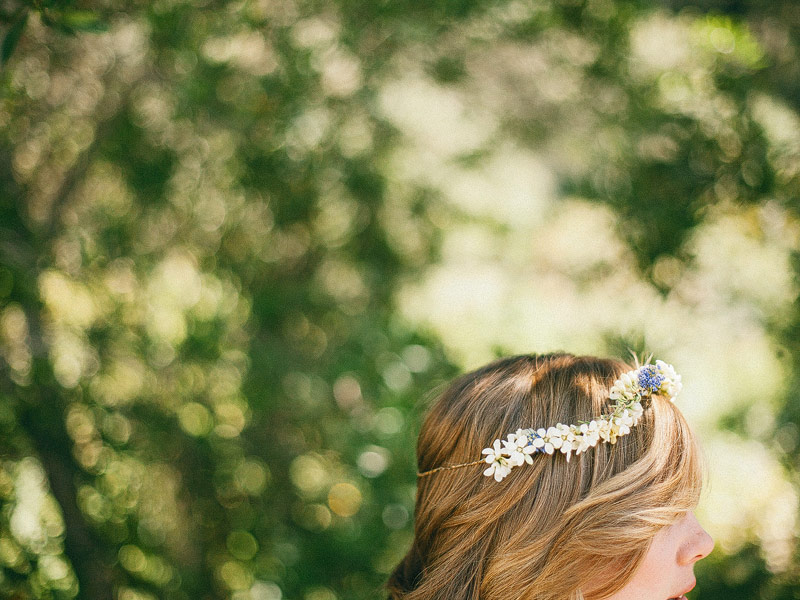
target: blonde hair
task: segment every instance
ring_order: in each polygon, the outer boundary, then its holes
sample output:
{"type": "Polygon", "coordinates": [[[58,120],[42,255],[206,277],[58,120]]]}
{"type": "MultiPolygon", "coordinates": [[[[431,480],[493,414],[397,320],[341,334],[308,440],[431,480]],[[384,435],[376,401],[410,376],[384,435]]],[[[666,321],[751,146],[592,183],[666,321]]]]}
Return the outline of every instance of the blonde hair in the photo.
{"type": "MultiPolygon", "coordinates": [[[[655,533],[696,506],[702,484],[702,471],[695,439],[679,410],[666,399],[655,395],[644,404],[643,420],[615,444],[601,444],[568,462],[561,456],[535,455],[534,464],[515,469],[502,483],[481,475],[485,464],[443,471],[418,479],[414,540],[410,550],[391,575],[387,586],[391,600],[591,600],[607,597],[625,586],[642,560],[655,533]]],[[[444,465],[474,461],[491,441],[519,428],[587,421],[608,409],[610,387],[618,376],[634,367],[619,360],[554,354],[519,356],[503,359],[455,379],[434,404],[424,422],[416,445],[420,472],[444,465]]]]}

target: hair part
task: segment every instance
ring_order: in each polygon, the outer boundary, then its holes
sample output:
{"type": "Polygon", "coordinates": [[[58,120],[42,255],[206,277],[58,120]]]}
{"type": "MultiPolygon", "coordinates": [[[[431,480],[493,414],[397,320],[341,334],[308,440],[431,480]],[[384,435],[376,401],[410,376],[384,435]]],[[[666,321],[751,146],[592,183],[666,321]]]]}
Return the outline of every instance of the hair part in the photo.
{"type": "MultiPolygon", "coordinates": [[[[410,550],[391,575],[387,585],[391,600],[564,600],[599,600],[625,587],[643,558],[655,533],[697,505],[702,484],[702,471],[695,439],[679,410],[666,398],[653,396],[644,403],[644,414],[638,425],[614,444],[602,443],[568,462],[560,455],[535,455],[533,464],[515,470],[501,483],[484,476],[480,465],[441,471],[418,480],[414,540],[410,550]]],[[[473,461],[491,441],[519,428],[588,421],[608,410],[610,385],[623,373],[634,368],[622,361],[564,354],[518,356],[502,359],[455,379],[434,404],[425,419],[418,438],[417,451],[419,471],[473,461]]]]}

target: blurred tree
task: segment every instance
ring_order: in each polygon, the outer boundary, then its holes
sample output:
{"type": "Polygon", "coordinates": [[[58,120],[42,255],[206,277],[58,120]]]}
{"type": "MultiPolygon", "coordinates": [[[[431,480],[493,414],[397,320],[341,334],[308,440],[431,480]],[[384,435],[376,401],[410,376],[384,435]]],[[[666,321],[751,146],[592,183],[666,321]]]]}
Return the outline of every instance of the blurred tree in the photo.
{"type": "MultiPolygon", "coordinates": [[[[670,289],[663,260],[692,260],[683,242],[714,203],[776,201],[797,214],[797,147],[764,129],[770,115],[798,112],[797,11],[787,0],[766,11],[758,4],[666,5],[671,18],[690,21],[710,84],[680,67],[638,69],[629,32],[655,10],[651,4],[624,1],[379,3],[371,2],[158,2],[133,5],[13,2],[4,4],[0,120],[0,502],[0,594],[9,598],[235,598],[239,600],[371,598],[408,545],[414,490],[413,440],[422,396],[455,370],[432,335],[410,329],[395,313],[395,292],[437,258],[442,211],[453,211],[432,188],[397,184],[387,163],[400,137],[378,109],[380,89],[415,51],[441,86],[480,84],[467,62],[489,42],[527,47],[547,38],[570,42],[566,57],[581,74],[581,92],[568,98],[505,89],[505,100],[526,107],[505,112],[505,133],[538,148],[557,141],[560,129],[584,114],[598,140],[587,145],[583,170],[562,169],[563,188],[613,206],[644,273],[662,290],[670,289]]],[[[724,570],[738,569],[740,589],[771,598],[792,597],[797,584],[771,580],[751,549],[712,565],[703,597],[736,597],[724,570]]],[[[800,373],[800,306],[789,322],[774,325],[800,373]]],[[[800,424],[797,406],[787,400],[784,418],[800,424]]]]}
{"type": "Polygon", "coordinates": [[[222,598],[252,590],[252,597],[275,598],[278,582],[286,595],[326,598],[332,587],[351,598],[374,596],[376,559],[385,571],[398,552],[376,557],[375,549],[390,547],[387,536],[407,525],[414,495],[393,481],[414,479],[407,455],[409,410],[434,373],[450,369],[432,344],[392,319],[392,293],[398,279],[428,262],[435,243],[417,192],[410,190],[403,215],[386,215],[384,178],[376,168],[392,134],[368,112],[377,70],[396,42],[380,35],[380,27],[403,15],[375,14],[372,28],[348,28],[338,12],[300,19],[301,6],[234,5],[197,8],[163,3],[110,19],[107,34],[66,38],[40,11],[32,16],[5,82],[2,220],[5,376],[3,380],[5,477],[2,590],[15,597],[222,598]],[[401,251],[387,237],[388,220],[403,217],[419,237],[401,251]],[[22,496],[19,480],[32,478],[36,503],[22,496]],[[59,506],[43,504],[49,490],[59,506]]]}

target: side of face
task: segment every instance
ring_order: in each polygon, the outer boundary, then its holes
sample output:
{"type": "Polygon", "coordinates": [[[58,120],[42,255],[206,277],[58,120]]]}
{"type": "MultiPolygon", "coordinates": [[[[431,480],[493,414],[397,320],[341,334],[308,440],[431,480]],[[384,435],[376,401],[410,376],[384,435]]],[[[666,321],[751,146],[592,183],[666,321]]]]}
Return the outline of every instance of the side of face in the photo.
{"type": "Polygon", "coordinates": [[[643,561],[632,578],[625,587],[605,600],[667,600],[681,597],[694,587],[696,581],[693,571],[695,563],[705,557],[712,551],[714,544],[713,539],[699,524],[693,513],[689,512],[682,518],[670,526],[664,528],[657,533],[643,561]]]}

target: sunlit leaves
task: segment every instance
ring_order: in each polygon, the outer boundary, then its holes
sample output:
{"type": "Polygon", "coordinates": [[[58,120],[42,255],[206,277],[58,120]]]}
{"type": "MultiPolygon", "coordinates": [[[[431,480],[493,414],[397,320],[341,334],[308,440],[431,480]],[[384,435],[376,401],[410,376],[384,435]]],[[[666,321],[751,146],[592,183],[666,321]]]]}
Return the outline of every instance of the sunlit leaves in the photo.
{"type": "MultiPolygon", "coordinates": [[[[467,296],[474,318],[490,302],[550,285],[562,285],[558,300],[548,304],[555,320],[596,324],[598,331],[625,329],[631,318],[609,315],[608,302],[628,280],[629,312],[643,313],[656,301],[649,283],[634,278],[634,260],[613,230],[615,217],[642,270],[662,293],[677,287],[690,296],[698,286],[684,260],[692,253],[699,273],[716,272],[713,291],[789,323],[790,281],[773,273],[752,286],[762,252],[782,261],[788,247],[765,248],[721,216],[712,241],[694,229],[711,218],[705,207],[750,202],[758,235],[797,236],[784,211],[794,197],[800,135],[788,77],[769,85],[773,64],[789,65],[796,44],[780,22],[753,15],[674,14],[624,2],[593,0],[587,3],[459,2],[413,7],[409,4],[271,2],[207,5],[167,1],[138,6],[113,5],[106,32],[65,35],[98,24],[91,3],[62,10],[40,3],[38,13],[15,12],[2,49],[7,71],[0,117],[0,178],[12,201],[0,214],[0,347],[3,375],[0,397],[1,464],[0,560],[4,580],[20,598],[72,597],[101,571],[120,600],[218,598],[249,600],[370,598],[409,544],[414,491],[413,438],[424,394],[452,372],[438,341],[404,321],[397,308],[413,302],[413,287],[436,258],[452,261],[478,253],[487,261],[510,260],[505,276],[461,262],[473,289],[441,276],[435,303],[416,302],[416,314],[439,313],[466,348],[515,323],[509,341],[533,328],[538,343],[579,350],[590,342],[584,330],[549,339],[524,307],[479,332],[454,307],[467,296]],[[505,253],[493,239],[548,222],[534,257],[541,270],[526,271],[524,251],[505,253]],[[72,530],[86,536],[100,555],[60,542],[72,530]],[[735,264],[716,264],[706,248],[720,242],[735,264]],[[580,289],[583,312],[563,300],[580,289]],[[54,449],[64,462],[36,460],[54,449]],[[557,197],[561,212],[545,214],[557,197]]],[[[769,348],[765,337],[734,339],[742,347],[769,348]]],[[[767,357],[753,371],[771,372],[767,357]]],[[[791,448],[791,429],[780,437],[791,448]]]]}

